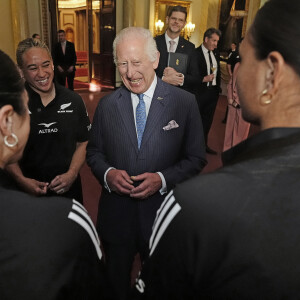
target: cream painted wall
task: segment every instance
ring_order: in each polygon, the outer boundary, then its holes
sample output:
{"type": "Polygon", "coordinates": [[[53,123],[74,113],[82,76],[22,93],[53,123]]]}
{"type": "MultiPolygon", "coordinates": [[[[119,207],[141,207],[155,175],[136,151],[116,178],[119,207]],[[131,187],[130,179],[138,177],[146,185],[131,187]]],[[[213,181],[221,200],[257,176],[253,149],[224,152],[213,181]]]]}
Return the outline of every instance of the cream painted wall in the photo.
{"type": "MultiPolygon", "coordinates": [[[[124,26],[123,25],[124,20],[123,15],[123,8],[124,4],[123,0],[117,0],[116,1],[116,34],[123,29],[124,26]]],[[[120,86],[122,81],[121,79],[118,71],[116,67],[116,71],[115,73],[116,77],[116,81],[115,86],[118,87],[120,86]]],[[[125,1],[127,0],[124,0],[125,1]]]]}
{"type": "MultiPolygon", "coordinates": [[[[15,48],[19,41],[22,39],[32,35],[34,33],[42,33],[41,21],[40,4],[40,0],[20,0],[16,1],[6,0],[1,0],[0,19],[0,49],[7,53],[15,62],[15,48]],[[27,8],[24,13],[23,9],[21,12],[24,19],[20,21],[20,16],[15,16],[16,18],[13,22],[12,9],[11,3],[16,4],[19,9],[21,4],[23,8],[27,8]],[[19,38],[15,40],[13,28],[19,24],[23,26],[24,23],[28,24],[28,28],[17,28],[17,32],[15,32],[15,36],[19,38]]],[[[18,13],[18,11],[14,11],[14,13],[18,13]]]]}
{"type": "Polygon", "coordinates": [[[190,41],[195,44],[197,48],[202,42],[203,35],[207,27],[208,19],[208,12],[210,4],[210,1],[200,0],[193,0],[192,3],[190,11],[190,21],[195,24],[195,30],[194,32],[191,36],[190,41]]]}
{"type": "Polygon", "coordinates": [[[261,0],[251,0],[249,3],[249,7],[248,14],[246,30],[248,30],[253,22],[253,21],[255,17],[257,12],[261,5],[261,0]]]}
{"type": "Polygon", "coordinates": [[[36,33],[40,34],[41,38],[43,39],[42,25],[40,24],[42,23],[41,18],[41,12],[40,1],[38,0],[27,0],[27,5],[28,21],[29,31],[29,35],[32,36],[32,34],[36,33]]]}
{"type": "Polygon", "coordinates": [[[136,2],[135,0],[136,18],[135,26],[140,27],[148,28],[149,24],[149,17],[150,1],[143,1],[137,0],[136,2]]]}
{"type": "Polygon", "coordinates": [[[116,33],[118,33],[123,27],[123,0],[116,0],[116,33]]]}
{"type": "Polygon", "coordinates": [[[260,7],[261,7],[269,0],[261,0],[261,2],[260,7]]]}
{"type": "Polygon", "coordinates": [[[1,0],[0,19],[0,49],[7,53],[14,61],[15,59],[15,54],[12,24],[11,9],[11,1],[9,0],[1,0]]]}

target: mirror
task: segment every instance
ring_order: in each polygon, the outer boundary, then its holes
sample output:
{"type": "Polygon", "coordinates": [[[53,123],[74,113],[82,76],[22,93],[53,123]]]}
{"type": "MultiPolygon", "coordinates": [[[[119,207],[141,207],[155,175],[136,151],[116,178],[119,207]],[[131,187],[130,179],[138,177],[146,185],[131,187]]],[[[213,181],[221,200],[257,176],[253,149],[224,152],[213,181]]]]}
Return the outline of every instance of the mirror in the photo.
{"type": "MultiPolygon", "coordinates": [[[[155,3],[155,20],[154,24],[160,20],[164,23],[164,25],[161,29],[155,28],[155,24],[154,26],[154,30],[155,36],[164,33],[166,29],[166,17],[168,12],[171,7],[175,6],[180,5],[187,8],[187,20],[189,20],[189,10],[191,3],[191,1],[170,0],[156,0],[155,3]]],[[[181,33],[181,37],[185,35],[184,28],[181,33]]]]}

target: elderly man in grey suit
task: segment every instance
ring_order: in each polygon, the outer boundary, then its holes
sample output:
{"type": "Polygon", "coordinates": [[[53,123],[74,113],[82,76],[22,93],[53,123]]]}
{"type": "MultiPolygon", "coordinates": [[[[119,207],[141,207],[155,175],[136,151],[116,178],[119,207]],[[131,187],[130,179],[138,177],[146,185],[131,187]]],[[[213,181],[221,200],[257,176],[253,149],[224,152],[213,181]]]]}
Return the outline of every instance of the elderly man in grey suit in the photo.
{"type": "Polygon", "coordinates": [[[130,288],[130,274],[135,254],[140,253],[142,259],[148,255],[149,245],[149,239],[157,210],[163,201],[165,194],[178,183],[200,172],[206,164],[204,137],[198,134],[202,131],[201,119],[195,98],[192,94],[166,83],[156,77],[155,70],[158,66],[159,56],[155,42],[151,35],[150,31],[143,28],[130,27],[122,30],[117,36],[113,44],[115,61],[124,85],[113,93],[102,98],[97,107],[93,122],[90,141],[87,148],[87,161],[94,174],[104,188],[100,199],[97,225],[103,244],[107,267],[107,273],[113,293],[112,299],[128,299],[130,288]]]}

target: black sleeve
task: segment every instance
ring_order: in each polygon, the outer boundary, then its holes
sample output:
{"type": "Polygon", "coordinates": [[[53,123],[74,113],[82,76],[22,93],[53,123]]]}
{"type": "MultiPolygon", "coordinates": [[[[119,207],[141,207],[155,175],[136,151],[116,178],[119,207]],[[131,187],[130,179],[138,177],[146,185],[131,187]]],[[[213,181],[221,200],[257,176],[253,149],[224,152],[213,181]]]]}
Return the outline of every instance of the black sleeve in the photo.
{"type": "Polygon", "coordinates": [[[199,83],[200,74],[198,68],[198,63],[197,54],[195,48],[191,51],[191,52],[189,56],[188,69],[184,79],[184,87],[188,86],[187,87],[189,91],[194,92],[194,90],[199,83]]]}
{"type": "Polygon", "coordinates": [[[194,299],[192,289],[189,285],[190,275],[186,268],[187,262],[191,254],[187,247],[184,230],[188,228],[183,229],[184,225],[183,218],[180,205],[175,200],[171,191],[158,212],[157,222],[154,222],[152,235],[150,241],[150,256],[143,265],[141,274],[136,280],[135,286],[133,290],[133,299],[162,300],[171,300],[194,299]],[[166,231],[163,230],[164,226],[167,226],[166,231]]]}
{"type": "Polygon", "coordinates": [[[77,134],[77,142],[83,142],[88,141],[89,137],[89,131],[91,127],[90,121],[88,115],[85,104],[81,97],[78,97],[78,115],[77,134]]]}

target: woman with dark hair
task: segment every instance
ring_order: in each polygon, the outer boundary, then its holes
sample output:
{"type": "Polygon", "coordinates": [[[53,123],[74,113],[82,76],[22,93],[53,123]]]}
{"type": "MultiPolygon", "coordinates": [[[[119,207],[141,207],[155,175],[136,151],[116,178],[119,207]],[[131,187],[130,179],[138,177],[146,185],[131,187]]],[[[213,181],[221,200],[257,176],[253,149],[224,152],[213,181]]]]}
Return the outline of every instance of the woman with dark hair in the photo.
{"type": "Polygon", "coordinates": [[[26,81],[25,85],[29,98],[28,106],[30,111],[31,127],[29,138],[22,158],[18,164],[11,165],[7,168],[22,190],[37,196],[52,196],[58,194],[78,201],[83,203],[81,182],[79,172],[85,161],[86,149],[89,133],[90,123],[84,103],[78,94],[53,82],[54,76],[54,67],[50,52],[44,41],[29,38],[20,42],[16,52],[17,62],[26,81]]]}
{"type": "Polygon", "coordinates": [[[1,67],[0,70],[0,134],[1,138],[0,153],[0,171],[2,175],[1,177],[5,178],[3,171],[4,167],[9,164],[17,161],[21,158],[25,145],[27,141],[30,129],[29,121],[28,106],[27,108],[28,98],[27,93],[24,87],[24,84],[16,67],[9,57],[5,53],[0,50],[1,67]]]}
{"type": "Polygon", "coordinates": [[[179,185],[167,197],[158,213],[150,242],[150,256],[143,266],[142,272],[135,288],[141,299],[228,299],[232,300],[249,299],[299,299],[300,295],[300,122],[300,0],[269,0],[258,13],[240,48],[241,60],[237,79],[242,112],[245,119],[260,126],[262,131],[224,153],[226,159],[225,166],[214,173],[198,176],[179,185]]]}
{"type": "Polygon", "coordinates": [[[48,198],[39,198],[7,188],[9,181],[4,169],[7,165],[17,162],[21,157],[30,131],[30,121],[27,104],[28,96],[18,70],[13,62],[5,53],[0,50],[0,190],[0,299],[71,299],[100,299],[103,283],[102,274],[101,251],[99,247],[99,240],[94,227],[86,211],[78,202],[63,198],[53,197],[50,202],[48,198]]]}

